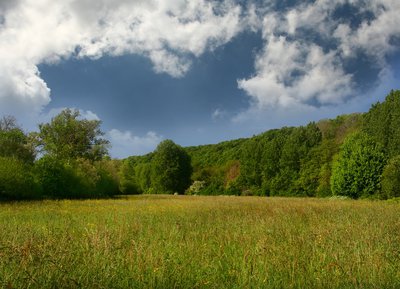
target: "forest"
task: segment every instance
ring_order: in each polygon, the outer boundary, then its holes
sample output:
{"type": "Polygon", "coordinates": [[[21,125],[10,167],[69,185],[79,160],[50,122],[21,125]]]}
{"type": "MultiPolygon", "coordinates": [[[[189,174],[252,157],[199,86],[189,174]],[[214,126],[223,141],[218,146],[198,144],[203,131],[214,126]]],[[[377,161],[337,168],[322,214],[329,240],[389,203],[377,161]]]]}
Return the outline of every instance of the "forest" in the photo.
{"type": "Polygon", "coordinates": [[[204,145],[183,148],[170,140],[163,140],[153,152],[143,156],[132,156],[122,160],[110,158],[108,154],[109,144],[100,128],[101,121],[83,119],[77,110],[66,109],[47,123],[39,124],[37,131],[25,133],[13,116],[4,116],[0,121],[0,199],[87,198],[100,198],[123,194],[165,194],[287,196],[318,197],[343,196],[356,199],[361,198],[386,199],[400,197],[400,91],[391,91],[384,101],[376,103],[365,113],[356,113],[310,123],[304,126],[273,129],[252,137],[223,142],[218,144],[204,145]]]}

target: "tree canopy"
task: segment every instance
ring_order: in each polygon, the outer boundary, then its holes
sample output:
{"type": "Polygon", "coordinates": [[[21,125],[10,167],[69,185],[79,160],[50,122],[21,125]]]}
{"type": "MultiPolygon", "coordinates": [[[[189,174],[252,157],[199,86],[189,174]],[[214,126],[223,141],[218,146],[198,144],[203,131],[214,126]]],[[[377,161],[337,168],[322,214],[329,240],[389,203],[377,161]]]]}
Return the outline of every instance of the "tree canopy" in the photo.
{"type": "Polygon", "coordinates": [[[132,156],[124,160],[111,160],[107,155],[108,142],[100,128],[100,121],[83,119],[77,110],[66,109],[47,123],[39,125],[39,131],[27,135],[18,126],[14,117],[5,117],[0,120],[0,197],[30,197],[41,196],[62,198],[93,197],[113,195],[121,192],[125,194],[154,193],[189,193],[213,195],[228,194],[246,195],[319,196],[345,195],[354,198],[366,197],[383,198],[400,197],[400,173],[400,91],[392,91],[384,102],[373,105],[369,112],[344,115],[303,126],[274,129],[252,137],[223,142],[218,144],[183,148],[170,140],[161,141],[155,151],[144,156],[132,156]],[[34,149],[38,149],[38,158],[34,149]],[[187,190],[193,182],[191,189],[187,190]]]}
{"type": "Polygon", "coordinates": [[[338,157],[334,163],[331,181],[332,192],[337,195],[344,195],[354,198],[370,196],[379,191],[381,178],[386,159],[384,152],[383,147],[380,143],[375,142],[373,138],[364,133],[360,132],[349,136],[341,147],[338,157]]]}
{"type": "Polygon", "coordinates": [[[168,192],[174,193],[175,192],[182,194],[191,184],[191,178],[192,170],[190,157],[184,149],[170,140],[165,140],[159,144],[155,151],[154,157],[152,161],[152,186],[155,192],[163,193],[168,192]]]}
{"type": "Polygon", "coordinates": [[[101,120],[94,120],[80,119],[80,114],[78,110],[66,109],[52,119],[50,123],[42,124],[39,125],[39,132],[37,135],[38,142],[43,151],[50,155],[54,156],[60,159],[74,159],[78,157],[93,160],[101,160],[108,152],[109,141],[103,138],[104,133],[100,129],[101,120]]]}
{"type": "Polygon", "coordinates": [[[19,159],[25,162],[33,163],[35,157],[35,152],[34,147],[30,141],[29,137],[27,136],[17,124],[15,118],[11,116],[4,116],[0,121],[0,157],[11,157],[19,159]]]}

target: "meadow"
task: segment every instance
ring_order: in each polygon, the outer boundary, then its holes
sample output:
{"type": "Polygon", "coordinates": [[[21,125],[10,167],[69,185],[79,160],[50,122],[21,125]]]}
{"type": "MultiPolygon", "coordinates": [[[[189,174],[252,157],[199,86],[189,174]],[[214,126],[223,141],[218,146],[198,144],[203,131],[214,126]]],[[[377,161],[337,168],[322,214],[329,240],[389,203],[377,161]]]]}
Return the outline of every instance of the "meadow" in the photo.
{"type": "Polygon", "coordinates": [[[253,197],[144,195],[104,200],[73,200],[1,203],[0,211],[0,287],[7,288],[400,288],[400,203],[382,201],[253,197]]]}

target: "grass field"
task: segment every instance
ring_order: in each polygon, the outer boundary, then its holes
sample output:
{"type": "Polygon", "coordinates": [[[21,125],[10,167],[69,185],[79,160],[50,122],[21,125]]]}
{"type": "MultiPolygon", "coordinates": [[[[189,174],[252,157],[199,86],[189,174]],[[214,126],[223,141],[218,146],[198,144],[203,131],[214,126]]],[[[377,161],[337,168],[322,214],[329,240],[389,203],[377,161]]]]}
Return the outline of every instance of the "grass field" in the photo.
{"type": "Polygon", "coordinates": [[[400,288],[400,204],[384,202],[314,199],[239,197],[161,196],[147,195],[113,200],[57,201],[27,202],[0,204],[0,287],[9,288],[256,288],[400,288]]]}

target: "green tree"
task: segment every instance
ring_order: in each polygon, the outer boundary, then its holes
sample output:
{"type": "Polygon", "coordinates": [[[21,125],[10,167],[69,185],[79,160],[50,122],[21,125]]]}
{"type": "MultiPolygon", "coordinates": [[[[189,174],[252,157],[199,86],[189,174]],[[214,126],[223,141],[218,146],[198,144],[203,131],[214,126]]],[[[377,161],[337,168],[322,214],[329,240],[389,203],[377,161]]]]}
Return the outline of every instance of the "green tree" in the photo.
{"type": "Polygon", "coordinates": [[[111,159],[107,157],[102,160],[94,162],[94,166],[99,177],[96,183],[96,194],[99,196],[112,196],[121,193],[120,187],[120,177],[119,173],[120,165],[120,161],[111,159]]]}
{"type": "Polygon", "coordinates": [[[281,195],[305,195],[306,193],[311,195],[315,192],[305,192],[305,190],[312,188],[305,183],[310,182],[304,179],[298,181],[301,176],[301,170],[308,170],[311,178],[311,168],[306,167],[312,163],[307,161],[311,150],[321,142],[322,136],[321,132],[315,123],[312,122],[306,126],[303,126],[293,129],[290,135],[286,139],[282,147],[279,162],[279,174],[275,177],[274,190],[272,193],[277,193],[281,195]]]}
{"type": "Polygon", "coordinates": [[[277,194],[277,191],[279,191],[281,186],[280,177],[280,161],[283,147],[294,128],[289,128],[285,127],[279,130],[274,130],[267,132],[268,138],[264,146],[262,158],[261,160],[262,164],[261,166],[262,170],[262,189],[266,195],[272,195],[277,194]]]}
{"type": "Polygon", "coordinates": [[[242,145],[240,165],[240,173],[239,182],[244,185],[248,188],[257,187],[261,187],[262,181],[262,165],[261,161],[263,152],[263,143],[260,139],[252,138],[242,145]]]}
{"type": "Polygon", "coordinates": [[[385,199],[397,197],[400,197],[400,155],[398,155],[390,160],[383,170],[382,179],[382,193],[381,197],[385,199]]]}
{"type": "Polygon", "coordinates": [[[169,140],[165,140],[159,144],[155,151],[155,152],[152,164],[152,187],[156,193],[172,193],[176,192],[182,194],[190,186],[192,170],[190,157],[182,147],[169,140]]]}
{"type": "Polygon", "coordinates": [[[385,165],[386,159],[383,147],[380,143],[375,142],[371,137],[364,133],[356,133],[347,138],[341,147],[338,156],[333,165],[331,181],[332,192],[336,195],[343,195],[355,198],[371,196],[379,191],[382,172],[385,165]]]}
{"type": "Polygon", "coordinates": [[[78,110],[65,109],[48,123],[39,125],[39,132],[37,135],[38,142],[44,151],[50,155],[60,159],[73,159],[82,158],[92,160],[100,160],[103,156],[107,155],[107,149],[110,142],[100,137],[105,134],[100,129],[101,120],[92,120],[80,119],[80,114],[78,110]]]}
{"type": "Polygon", "coordinates": [[[135,169],[137,165],[136,161],[134,157],[130,157],[124,160],[123,160],[121,165],[119,175],[120,173],[120,189],[123,194],[137,194],[141,193],[140,185],[139,184],[135,169]]]}
{"type": "Polygon", "coordinates": [[[35,152],[34,147],[30,141],[28,137],[17,124],[15,118],[11,116],[4,116],[0,121],[0,156],[5,157],[13,157],[28,163],[32,163],[35,158],[35,152]]]}
{"type": "Polygon", "coordinates": [[[32,173],[32,165],[26,164],[21,160],[16,158],[10,157],[0,157],[0,198],[16,199],[20,199],[35,198],[40,196],[40,189],[38,185],[35,181],[34,177],[32,173]]]}
{"type": "Polygon", "coordinates": [[[374,104],[369,111],[369,112],[364,115],[364,119],[363,130],[376,140],[383,144],[387,154],[390,158],[400,154],[400,90],[392,91],[387,96],[384,102],[374,104]]]}

